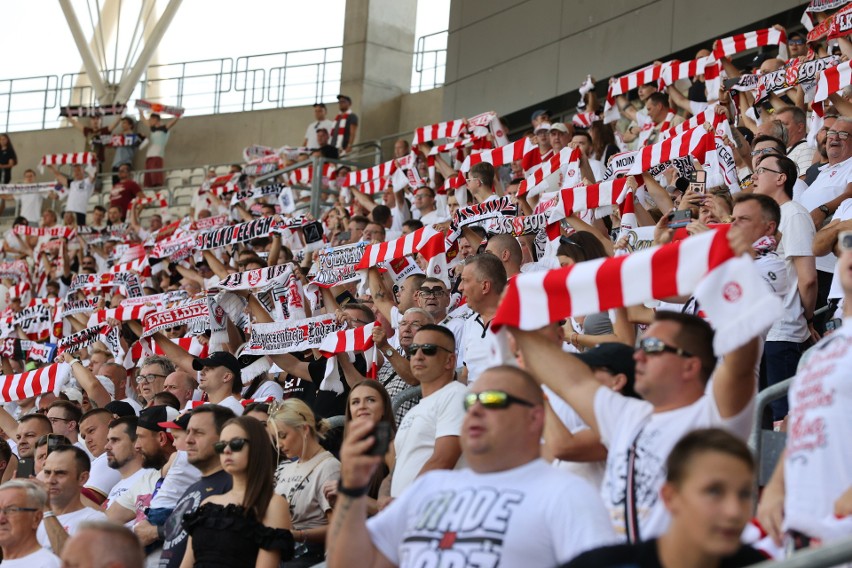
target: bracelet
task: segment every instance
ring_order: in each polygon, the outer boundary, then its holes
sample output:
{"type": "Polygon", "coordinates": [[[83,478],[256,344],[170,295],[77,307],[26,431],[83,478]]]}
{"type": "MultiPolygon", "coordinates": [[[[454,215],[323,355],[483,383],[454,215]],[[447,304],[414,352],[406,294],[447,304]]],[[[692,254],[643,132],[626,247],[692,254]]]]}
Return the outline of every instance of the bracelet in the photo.
{"type": "Polygon", "coordinates": [[[348,488],[343,485],[342,480],[339,480],[337,490],[342,495],[353,498],[357,498],[365,496],[369,491],[370,486],[369,485],[359,488],[348,488]]]}
{"type": "Polygon", "coordinates": [[[48,511],[43,513],[43,519],[54,518],[56,517],[56,514],[52,511],[48,511]]]}
{"type": "Polygon", "coordinates": [[[82,365],[82,363],[81,359],[77,358],[74,358],[70,364],[72,366],[74,365],[72,364],[78,363],[82,365]]]}

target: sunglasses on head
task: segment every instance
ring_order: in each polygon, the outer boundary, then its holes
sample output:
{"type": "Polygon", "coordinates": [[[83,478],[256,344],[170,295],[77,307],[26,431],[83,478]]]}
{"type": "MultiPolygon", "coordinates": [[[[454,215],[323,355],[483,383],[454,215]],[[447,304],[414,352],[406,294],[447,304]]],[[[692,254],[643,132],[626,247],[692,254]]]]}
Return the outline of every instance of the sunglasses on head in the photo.
{"type": "Polygon", "coordinates": [[[240,452],[250,441],[244,438],[234,438],[228,441],[219,441],[213,444],[214,451],[218,454],[223,454],[226,448],[230,448],[232,452],[240,452]]]}
{"type": "Polygon", "coordinates": [[[435,356],[439,348],[449,353],[453,353],[453,351],[438,345],[432,344],[411,344],[407,350],[409,356],[415,356],[419,350],[422,350],[423,354],[427,356],[435,356]]]}
{"type": "Polygon", "coordinates": [[[486,390],[478,393],[472,392],[467,393],[464,398],[464,409],[468,410],[478,402],[486,409],[503,409],[513,404],[518,404],[529,407],[536,406],[532,403],[514,396],[504,391],[496,390],[486,390]]]}
{"type": "Polygon", "coordinates": [[[667,344],[660,339],[655,337],[647,337],[640,340],[638,349],[649,355],[656,354],[660,354],[665,352],[672,353],[678,356],[686,358],[693,357],[694,355],[687,351],[667,344]]]}

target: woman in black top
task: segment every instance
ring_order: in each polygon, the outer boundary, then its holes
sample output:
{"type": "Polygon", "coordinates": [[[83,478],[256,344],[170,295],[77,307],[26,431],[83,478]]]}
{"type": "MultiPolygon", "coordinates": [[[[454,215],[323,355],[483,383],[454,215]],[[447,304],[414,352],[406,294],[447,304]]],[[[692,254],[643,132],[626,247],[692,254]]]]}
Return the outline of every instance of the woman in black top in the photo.
{"type": "Polygon", "coordinates": [[[667,480],[661,491],[661,496],[671,515],[671,523],[667,531],[658,538],[638,543],[605,547],[583,553],[562,568],[670,568],[674,567],[701,568],[736,568],[748,566],[766,559],[760,552],[740,542],[743,529],[751,517],[754,464],[751,452],[741,440],[720,429],[693,430],[676,444],[667,460],[667,480]]]}
{"type": "Polygon", "coordinates": [[[227,493],[206,498],[197,510],[184,516],[184,528],[190,536],[181,568],[202,567],[218,568],[231,567],[238,568],[249,567],[278,568],[281,561],[291,559],[295,545],[289,529],[292,525],[286,500],[274,492],[273,471],[275,454],[265,427],[255,418],[245,416],[230,420],[226,423],[214,448],[220,455],[223,470],[232,475],[233,487],[227,493]]]}
{"type": "Polygon", "coordinates": [[[8,135],[4,133],[0,135],[0,183],[5,184],[10,183],[12,169],[17,163],[17,157],[13,146],[8,135]]]}

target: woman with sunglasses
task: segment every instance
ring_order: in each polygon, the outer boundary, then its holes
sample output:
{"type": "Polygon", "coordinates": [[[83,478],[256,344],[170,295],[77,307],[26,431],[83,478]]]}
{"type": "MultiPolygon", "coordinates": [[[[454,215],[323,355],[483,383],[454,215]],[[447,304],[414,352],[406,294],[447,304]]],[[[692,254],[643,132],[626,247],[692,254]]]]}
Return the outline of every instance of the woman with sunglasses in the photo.
{"type": "Polygon", "coordinates": [[[735,568],[747,566],[766,560],[760,552],[741,543],[741,534],[751,517],[752,501],[752,487],[755,465],[749,448],[738,438],[721,429],[701,429],[687,434],[673,448],[666,461],[666,480],[661,490],[661,498],[671,516],[670,526],[661,536],[635,544],[623,544],[601,548],[584,553],[567,564],[563,568],[600,568],[629,566],[639,568],[735,568]]]}
{"type": "Polygon", "coordinates": [[[322,491],[324,486],[331,481],[336,483],[340,476],[340,462],[319,444],[329,429],[327,420],[318,420],[308,405],[298,399],[293,398],[271,405],[267,429],[280,454],[287,458],[280,465],[275,474],[276,483],[275,492],[286,498],[293,525],[293,532],[296,548],[294,559],[284,565],[290,568],[309,567],[324,560],[324,547],[332,506],[322,491]]]}
{"type": "MultiPolygon", "coordinates": [[[[355,385],[349,394],[345,414],[344,438],[352,421],[370,420],[375,426],[381,423],[388,424],[390,444],[382,462],[373,475],[368,493],[368,512],[370,516],[377,514],[380,509],[377,501],[380,486],[389,473],[395,459],[394,447],[392,442],[396,431],[396,423],[392,407],[392,402],[387,390],[376,380],[366,379],[355,385]]],[[[330,481],[323,489],[328,499],[332,502],[337,496],[337,481],[330,481]]]]}
{"type": "Polygon", "coordinates": [[[228,421],[222,430],[219,442],[214,444],[214,450],[219,454],[223,470],[232,476],[234,486],[227,493],[206,498],[197,510],[184,516],[184,528],[190,536],[181,568],[200,567],[241,567],[252,566],[267,568],[277,568],[282,561],[290,559],[293,554],[293,537],[290,531],[291,523],[287,502],[274,492],[273,470],[274,452],[270,446],[267,431],[259,421],[250,417],[239,417],[228,421]]]}

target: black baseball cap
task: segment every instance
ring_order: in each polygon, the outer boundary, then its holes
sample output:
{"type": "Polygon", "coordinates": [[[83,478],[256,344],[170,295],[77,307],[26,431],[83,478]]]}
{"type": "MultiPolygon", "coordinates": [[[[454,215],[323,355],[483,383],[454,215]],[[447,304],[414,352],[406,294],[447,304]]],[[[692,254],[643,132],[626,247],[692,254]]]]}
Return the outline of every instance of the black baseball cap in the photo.
{"type": "Polygon", "coordinates": [[[236,380],[240,380],[242,367],[234,355],[224,351],[219,351],[211,354],[206,358],[200,358],[196,357],[193,361],[192,366],[194,370],[199,371],[206,367],[226,367],[232,372],[236,380]]]}
{"type": "Polygon", "coordinates": [[[165,432],[166,428],[160,425],[160,423],[172,422],[178,418],[178,411],[174,408],[169,406],[161,405],[146,408],[141,411],[138,418],[137,427],[141,427],[154,432],[165,432]]]}
{"type": "Polygon", "coordinates": [[[348,96],[343,94],[338,94],[337,97],[338,102],[339,100],[343,99],[350,103],[351,104],[352,103],[352,99],[348,96]]]}
{"type": "Polygon", "coordinates": [[[546,114],[549,116],[550,114],[548,110],[544,109],[539,109],[535,111],[534,111],[531,116],[531,121],[535,120],[542,115],[546,114]]]}
{"type": "Polygon", "coordinates": [[[114,415],[119,417],[130,416],[135,416],[136,413],[132,405],[126,402],[113,400],[103,407],[114,415]]]}
{"type": "Polygon", "coordinates": [[[574,355],[592,368],[604,368],[615,374],[623,373],[627,378],[627,386],[632,390],[635,378],[635,362],[633,358],[634,353],[634,349],[622,343],[610,342],[606,343],[602,343],[584,352],[574,355]]]}

